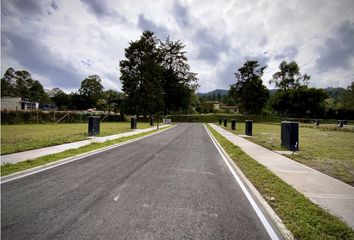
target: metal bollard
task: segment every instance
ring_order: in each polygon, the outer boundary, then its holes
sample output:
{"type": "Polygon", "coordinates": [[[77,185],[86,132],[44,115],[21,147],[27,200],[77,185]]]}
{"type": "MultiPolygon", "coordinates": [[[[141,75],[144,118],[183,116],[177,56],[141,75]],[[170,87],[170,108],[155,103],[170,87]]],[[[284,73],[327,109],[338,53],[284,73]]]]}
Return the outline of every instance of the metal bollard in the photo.
{"type": "Polygon", "coordinates": [[[252,136],[252,129],[253,121],[251,120],[246,120],[245,123],[245,134],[249,136],[252,136]]]}
{"type": "Polygon", "coordinates": [[[231,128],[232,130],[236,130],[236,120],[232,120],[231,124],[232,122],[231,128]]]}
{"type": "Polygon", "coordinates": [[[94,136],[99,135],[100,131],[100,116],[89,116],[88,119],[88,136],[94,136]]]}
{"type": "Polygon", "coordinates": [[[299,123],[297,122],[282,121],[281,124],[281,146],[282,146],[292,151],[298,151],[299,149],[299,123]]]}
{"type": "Polygon", "coordinates": [[[137,117],[131,117],[131,129],[136,129],[137,127],[137,117]]]}

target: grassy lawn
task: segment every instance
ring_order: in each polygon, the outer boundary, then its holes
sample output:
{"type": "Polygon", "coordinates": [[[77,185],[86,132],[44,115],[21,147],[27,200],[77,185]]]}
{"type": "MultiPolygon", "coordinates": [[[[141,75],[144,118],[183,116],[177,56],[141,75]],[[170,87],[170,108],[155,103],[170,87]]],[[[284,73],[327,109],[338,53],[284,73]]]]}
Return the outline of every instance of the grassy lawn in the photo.
{"type": "MultiPolygon", "coordinates": [[[[327,130],[330,128],[314,128],[309,125],[300,125],[300,136],[299,143],[300,151],[294,155],[287,155],[288,157],[336,178],[349,184],[354,186],[354,153],[353,149],[354,145],[354,132],[339,131],[327,130]]],[[[276,150],[283,150],[280,146],[280,124],[267,124],[255,123],[253,126],[253,136],[248,139],[269,149],[276,150]]],[[[244,134],[244,123],[237,125],[236,131],[231,131],[237,134],[244,134]]],[[[231,126],[229,124],[226,130],[230,130],[231,126]]]]}
{"type": "Polygon", "coordinates": [[[268,203],[282,220],[287,227],[293,234],[296,239],[354,239],[354,234],[353,230],[337,217],[333,216],[312,202],[302,194],[296,191],[294,188],[287,184],[265,167],[244,153],[241,149],[230,142],[210,127],[208,126],[209,129],[220,144],[241,170],[257,189],[268,203]]]}
{"type": "MultiPolygon", "coordinates": [[[[85,123],[74,123],[70,124],[36,124],[14,125],[1,125],[1,155],[17,152],[66,143],[82,140],[86,139],[88,125],[85,123]]],[[[131,131],[130,126],[130,122],[126,122],[104,123],[106,122],[100,124],[100,136],[103,136],[121,133],[131,131]]],[[[138,123],[138,128],[145,128],[149,127],[149,123],[138,123]]]]}
{"type": "MultiPolygon", "coordinates": [[[[93,143],[76,149],[72,149],[68,150],[55,154],[48,155],[31,160],[21,162],[14,164],[9,164],[1,165],[1,176],[9,175],[10,174],[28,169],[46,164],[66,158],[89,152],[115,144],[130,140],[136,138],[145,136],[156,132],[156,130],[152,130],[150,131],[131,136],[119,138],[119,139],[112,140],[101,143],[93,143]]],[[[161,131],[162,129],[158,130],[161,131]]]]}

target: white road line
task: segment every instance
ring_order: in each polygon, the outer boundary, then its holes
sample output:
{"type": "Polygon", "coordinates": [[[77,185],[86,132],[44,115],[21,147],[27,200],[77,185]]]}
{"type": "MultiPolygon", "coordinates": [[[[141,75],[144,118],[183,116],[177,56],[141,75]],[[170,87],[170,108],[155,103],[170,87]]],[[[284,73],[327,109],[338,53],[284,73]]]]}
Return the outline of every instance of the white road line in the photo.
{"type": "Polygon", "coordinates": [[[214,139],[210,132],[204,124],[204,126],[209,136],[216,147],[216,148],[220,154],[234,177],[244,193],[262,223],[272,240],[279,240],[279,239],[272,227],[259,208],[255,201],[242,182],[240,178],[239,178],[227,159],[214,139]]]}

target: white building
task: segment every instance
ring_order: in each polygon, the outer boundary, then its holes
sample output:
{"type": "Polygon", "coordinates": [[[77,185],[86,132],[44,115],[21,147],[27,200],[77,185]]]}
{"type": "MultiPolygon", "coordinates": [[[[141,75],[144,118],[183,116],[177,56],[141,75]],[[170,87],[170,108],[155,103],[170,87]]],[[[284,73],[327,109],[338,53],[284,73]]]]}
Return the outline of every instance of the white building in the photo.
{"type": "Polygon", "coordinates": [[[20,97],[2,97],[1,100],[1,110],[36,110],[39,108],[39,104],[38,102],[30,101],[29,99],[25,99],[20,97]]]}

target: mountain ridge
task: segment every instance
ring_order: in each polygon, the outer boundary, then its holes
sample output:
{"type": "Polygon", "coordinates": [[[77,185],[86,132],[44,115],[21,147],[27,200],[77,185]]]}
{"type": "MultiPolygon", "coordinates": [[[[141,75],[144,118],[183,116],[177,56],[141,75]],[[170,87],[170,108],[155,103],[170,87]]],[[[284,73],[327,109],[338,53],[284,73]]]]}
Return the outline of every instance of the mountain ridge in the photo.
{"type": "Polygon", "coordinates": [[[216,94],[215,95],[221,94],[221,96],[227,95],[227,94],[229,90],[221,89],[215,89],[206,93],[197,93],[198,96],[208,96],[216,94]]]}

